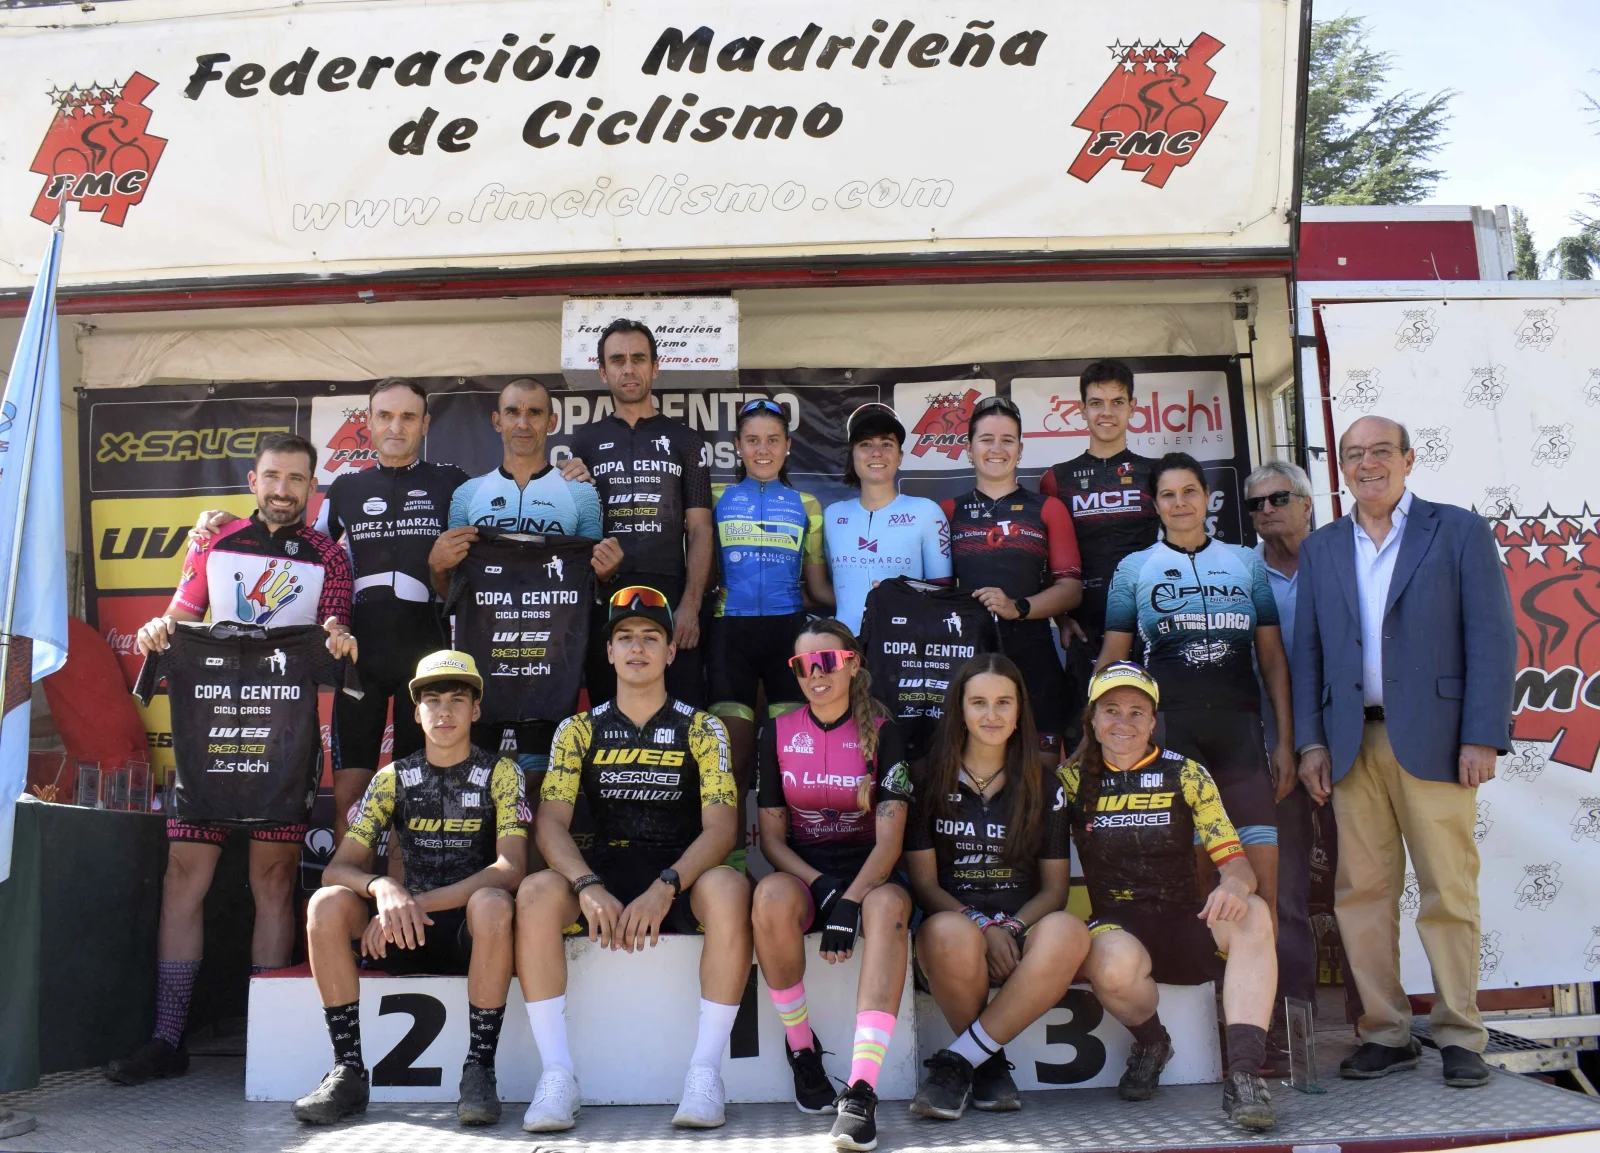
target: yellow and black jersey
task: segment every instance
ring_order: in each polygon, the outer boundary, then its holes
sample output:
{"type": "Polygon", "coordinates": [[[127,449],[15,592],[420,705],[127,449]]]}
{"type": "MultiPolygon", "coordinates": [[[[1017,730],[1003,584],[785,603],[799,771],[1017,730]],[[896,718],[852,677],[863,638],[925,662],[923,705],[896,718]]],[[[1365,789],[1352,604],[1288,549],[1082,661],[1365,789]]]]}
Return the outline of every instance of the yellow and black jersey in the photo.
{"type": "Polygon", "coordinates": [[[378,771],[363,797],[357,818],[349,825],[347,836],[369,848],[375,848],[384,828],[392,824],[404,865],[406,886],[414,893],[428,892],[456,883],[495,863],[498,838],[527,836],[520,820],[526,816],[523,776],[515,762],[473,747],[467,760],[445,769],[428,763],[424,749],[378,771]]]}
{"type": "Polygon", "coordinates": [[[587,803],[597,845],[607,849],[634,849],[677,856],[701,833],[701,808],[714,804],[737,805],[736,790],[730,769],[727,733],[718,718],[669,697],[663,707],[643,725],[637,727],[610,701],[565,720],[556,731],[540,798],[576,805],[581,793],[587,803]]]}
{"type": "Polygon", "coordinates": [[[1073,832],[1096,916],[1102,916],[1119,906],[1136,905],[1187,908],[1200,904],[1193,847],[1198,839],[1217,866],[1244,854],[1236,830],[1224,809],[1217,787],[1206,768],[1174,752],[1157,749],[1129,770],[1105,769],[1092,813],[1080,801],[1080,772],[1077,762],[1056,770],[1071,811],[1073,832]]]}

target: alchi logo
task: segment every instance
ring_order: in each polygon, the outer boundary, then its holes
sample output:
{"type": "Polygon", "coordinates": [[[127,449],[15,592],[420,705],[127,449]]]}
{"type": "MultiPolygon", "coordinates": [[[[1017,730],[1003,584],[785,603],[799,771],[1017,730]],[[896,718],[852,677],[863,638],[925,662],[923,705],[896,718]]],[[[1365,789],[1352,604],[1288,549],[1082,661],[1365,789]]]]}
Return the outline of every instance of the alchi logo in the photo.
{"type": "Polygon", "coordinates": [[[1519,350],[1530,349],[1541,352],[1551,346],[1560,328],[1555,324],[1556,308],[1525,310],[1523,320],[1515,330],[1516,340],[1515,347],[1519,350]]]}
{"type": "Polygon", "coordinates": [[[1448,461],[1453,448],[1449,438],[1449,430],[1448,425],[1417,429],[1413,437],[1417,463],[1436,472],[1440,470],[1448,461]]]}
{"type": "Polygon", "coordinates": [[[288,560],[284,560],[280,569],[278,560],[270,561],[247,592],[243,573],[235,572],[235,613],[238,620],[244,624],[266,625],[303,593],[304,587],[288,560]]]}
{"type": "Polygon", "coordinates": [[[920,458],[930,452],[942,453],[952,460],[958,460],[967,447],[968,424],[974,406],[981,396],[976,389],[967,389],[963,394],[947,393],[929,397],[927,409],[913,427],[912,432],[916,439],[911,454],[920,458]]]}
{"type": "Polygon", "coordinates": [[[1438,327],[1435,321],[1435,310],[1428,308],[1404,310],[1402,322],[1396,331],[1397,341],[1395,346],[1397,350],[1425,351],[1432,344],[1438,333],[1438,327]]]}
{"type": "Polygon", "coordinates": [[[1072,124],[1090,134],[1067,172],[1082,181],[1092,181],[1107,164],[1120,160],[1124,171],[1143,171],[1145,184],[1163,188],[1175,169],[1190,162],[1226,107],[1226,102],[1207,91],[1216,74],[1208,63],[1225,45],[1203,32],[1191,42],[1118,43],[1108,46],[1114,64],[1109,76],[1072,124]]]}
{"type": "Polygon", "coordinates": [[[142,201],[167,140],[146,132],[151,113],[142,103],[158,84],[136,71],[125,82],[50,89],[48,96],[57,110],[29,170],[47,178],[30,215],[46,224],[55,220],[64,201],[77,201],[81,212],[100,213],[102,222],[122,227],[130,207],[142,201]]]}
{"type": "Polygon", "coordinates": [[[1540,426],[1531,449],[1533,466],[1539,467],[1547,464],[1559,469],[1571,458],[1574,448],[1571,423],[1559,425],[1540,426]]]}
{"type": "Polygon", "coordinates": [[[1559,876],[1560,862],[1532,864],[1525,867],[1523,879],[1517,886],[1515,908],[1520,910],[1530,906],[1541,911],[1547,910],[1559,894],[1563,884],[1559,876]]]}
{"type": "Polygon", "coordinates": [[[1469,408],[1480,406],[1493,411],[1503,399],[1507,390],[1507,377],[1506,370],[1502,364],[1473,369],[1471,378],[1464,391],[1464,404],[1469,408]]]}
{"type": "Polygon", "coordinates": [[[1353,409],[1364,413],[1369,412],[1384,392],[1379,381],[1382,372],[1375,368],[1357,368],[1346,371],[1344,384],[1339,393],[1338,401],[1340,409],[1349,410],[1353,409]]]}
{"type": "Polygon", "coordinates": [[[342,422],[324,444],[330,455],[324,467],[328,472],[342,467],[354,470],[363,470],[377,463],[377,454],[371,443],[368,422],[368,410],[363,408],[344,409],[342,422]]]}

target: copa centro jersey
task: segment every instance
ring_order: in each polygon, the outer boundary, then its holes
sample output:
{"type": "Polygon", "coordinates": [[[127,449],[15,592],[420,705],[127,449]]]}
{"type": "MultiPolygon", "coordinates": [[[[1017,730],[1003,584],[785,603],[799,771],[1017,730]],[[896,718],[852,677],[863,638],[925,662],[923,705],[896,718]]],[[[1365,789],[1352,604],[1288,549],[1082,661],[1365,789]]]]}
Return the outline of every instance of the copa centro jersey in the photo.
{"type": "Polygon", "coordinates": [[[351,662],[330,656],[324,629],[311,625],[264,629],[226,622],[209,625],[180,622],[167,649],[147,655],[132,692],[147,706],[163,679],[167,685],[178,783],[176,817],[184,822],[220,822],[244,826],[304,823],[320,777],[322,750],[317,688],[326,684],[358,698],[362,692],[351,662]]]}

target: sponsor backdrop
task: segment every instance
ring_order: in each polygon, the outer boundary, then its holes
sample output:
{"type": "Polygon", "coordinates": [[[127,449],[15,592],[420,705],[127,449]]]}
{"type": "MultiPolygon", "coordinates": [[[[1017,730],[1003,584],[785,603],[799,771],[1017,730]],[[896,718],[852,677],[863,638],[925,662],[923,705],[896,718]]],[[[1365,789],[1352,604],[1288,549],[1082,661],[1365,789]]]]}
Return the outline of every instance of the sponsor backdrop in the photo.
{"type": "Polygon", "coordinates": [[[28,284],[44,230],[65,200],[86,218],[66,256],[64,283],[102,283],[238,274],[300,275],[471,262],[505,266],[649,251],[649,257],[700,250],[888,246],[933,253],[992,248],[1287,249],[1299,3],[1294,0],[1132,0],[1119,6],[1020,0],[998,8],[909,0],[867,7],[845,0],[709,3],[704,0],[521,0],[452,4],[448,22],[419,0],[391,3],[273,5],[235,14],[166,18],[133,2],[50,18],[51,28],[14,18],[0,36],[0,153],[0,287],[28,284]]]}
{"type": "MultiPolygon", "coordinates": [[[[1336,438],[1360,415],[1378,413],[1407,423],[1418,457],[1409,483],[1418,496],[1473,507],[1489,518],[1512,595],[1519,639],[1513,751],[1500,761],[1496,779],[1478,791],[1476,838],[1481,856],[1482,931],[1480,978],[1485,988],[1596,980],[1600,975],[1600,787],[1594,776],[1600,737],[1600,500],[1600,300],[1523,300],[1430,300],[1321,306],[1330,359],[1328,410],[1336,438]]],[[[1409,864],[1403,915],[1403,977],[1410,992],[1432,991],[1427,963],[1414,927],[1420,901],[1409,864]]]]}

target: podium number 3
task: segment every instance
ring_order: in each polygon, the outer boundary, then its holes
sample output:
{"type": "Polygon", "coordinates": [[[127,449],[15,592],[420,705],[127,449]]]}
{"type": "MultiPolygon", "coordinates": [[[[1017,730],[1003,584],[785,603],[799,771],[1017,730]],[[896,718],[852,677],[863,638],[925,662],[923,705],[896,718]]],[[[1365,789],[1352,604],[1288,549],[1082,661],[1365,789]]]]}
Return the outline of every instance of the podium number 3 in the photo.
{"type": "Polygon", "coordinates": [[[1042,1084],[1067,1085],[1089,1081],[1099,1074],[1105,1066],[1107,1054],[1104,1045],[1093,1033],[1103,1020],[1104,1008],[1088,989],[1069,989],[1057,1007],[1071,1011],[1071,1020],[1064,1024],[1048,1024],[1045,1029],[1046,1043],[1050,1045],[1065,1044],[1072,1045],[1076,1053],[1070,1062],[1059,1063],[1036,1062],[1036,1078],[1042,1084]]]}
{"type": "Polygon", "coordinates": [[[442,1067],[415,1067],[411,1064],[426,1051],[443,1029],[447,1014],[444,1004],[433,996],[419,993],[386,994],[380,1001],[379,1016],[405,1012],[413,1018],[413,1025],[388,1054],[371,1068],[371,1083],[375,1086],[440,1086],[442,1082],[442,1067]]]}

